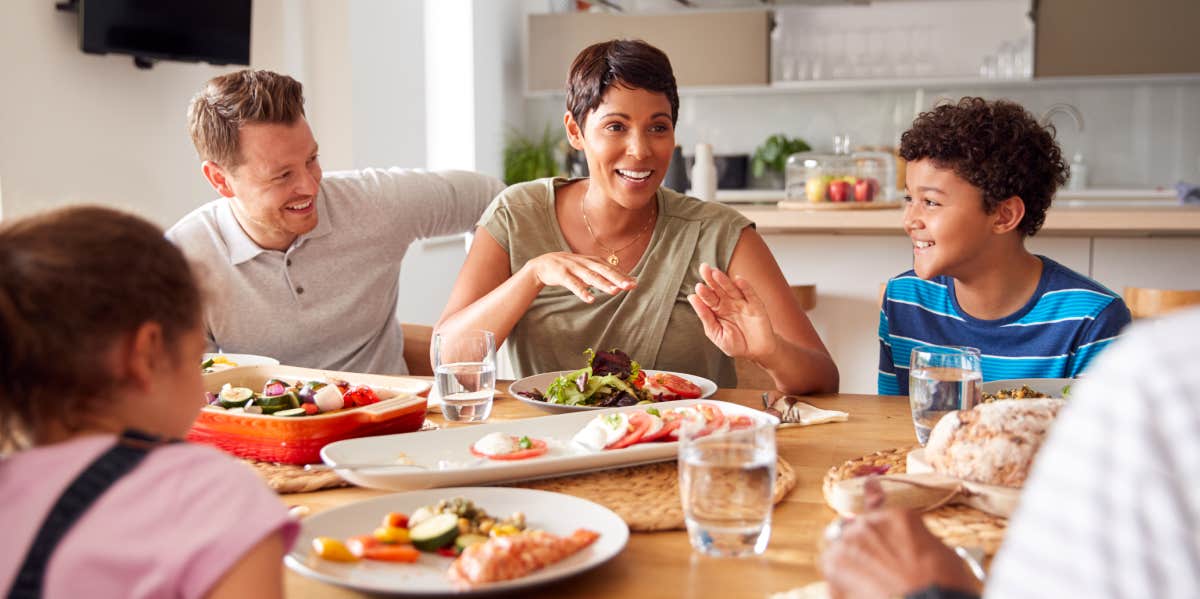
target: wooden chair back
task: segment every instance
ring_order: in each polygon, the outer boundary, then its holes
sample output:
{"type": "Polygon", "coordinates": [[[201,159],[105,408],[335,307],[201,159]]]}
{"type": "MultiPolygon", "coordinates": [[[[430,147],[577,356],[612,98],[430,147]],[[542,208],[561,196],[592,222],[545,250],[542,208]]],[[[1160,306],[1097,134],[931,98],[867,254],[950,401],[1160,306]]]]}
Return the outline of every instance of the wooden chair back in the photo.
{"type": "Polygon", "coordinates": [[[404,356],[410,376],[430,376],[434,375],[430,356],[430,352],[433,330],[432,326],[408,323],[401,323],[404,339],[404,356]]]}
{"type": "Polygon", "coordinates": [[[1137,287],[1125,287],[1123,293],[1124,300],[1135,319],[1160,316],[1179,309],[1195,305],[1200,305],[1200,290],[1179,290],[1137,287]]]}
{"type": "MultiPolygon", "coordinates": [[[[735,361],[735,369],[738,380],[738,388],[749,389],[773,389],[775,385],[774,381],[768,373],[750,360],[738,357],[735,361]]],[[[790,285],[791,290],[801,308],[807,312],[815,307],[817,299],[815,284],[806,284],[802,285],[790,285]]]]}

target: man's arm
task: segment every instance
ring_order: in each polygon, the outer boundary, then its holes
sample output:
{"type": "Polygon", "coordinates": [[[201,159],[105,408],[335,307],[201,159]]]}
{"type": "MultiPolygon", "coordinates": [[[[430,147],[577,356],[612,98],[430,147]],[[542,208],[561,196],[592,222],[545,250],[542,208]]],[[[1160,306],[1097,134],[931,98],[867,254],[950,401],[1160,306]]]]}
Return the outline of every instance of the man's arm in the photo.
{"type": "Polygon", "coordinates": [[[1194,539],[1199,503],[1194,478],[1200,454],[1200,372],[1193,365],[1200,343],[1200,311],[1178,317],[1140,324],[1101,356],[1087,375],[1072,387],[1071,397],[1040,451],[992,571],[986,596],[1002,598],[1101,597],[1200,597],[1200,547],[1194,539]]]}
{"type": "Polygon", "coordinates": [[[420,239],[472,232],[481,216],[494,197],[506,187],[498,179],[484,174],[458,170],[431,171],[392,168],[357,171],[362,183],[371,200],[379,203],[382,211],[394,215],[395,222],[402,222],[415,239],[420,239]]]}

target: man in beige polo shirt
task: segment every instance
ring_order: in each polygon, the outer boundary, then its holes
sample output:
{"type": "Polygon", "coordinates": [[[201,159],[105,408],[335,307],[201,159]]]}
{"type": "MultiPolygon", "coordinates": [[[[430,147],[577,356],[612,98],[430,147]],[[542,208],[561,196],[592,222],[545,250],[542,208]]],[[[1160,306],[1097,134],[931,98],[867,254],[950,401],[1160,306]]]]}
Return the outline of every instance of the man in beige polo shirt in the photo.
{"type": "Polygon", "coordinates": [[[167,234],[201,270],[209,292],[204,318],[210,350],[269,355],[288,365],[379,374],[406,374],[401,327],[396,313],[401,263],[409,245],[415,240],[469,231],[503,183],[489,176],[460,171],[429,172],[394,168],[322,173],[317,144],[305,117],[301,84],[290,77],[268,71],[244,70],[211,79],[192,100],[188,114],[190,134],[200,157],[205,178],[222,197],[197,208],[168,230],[167,234]]]}

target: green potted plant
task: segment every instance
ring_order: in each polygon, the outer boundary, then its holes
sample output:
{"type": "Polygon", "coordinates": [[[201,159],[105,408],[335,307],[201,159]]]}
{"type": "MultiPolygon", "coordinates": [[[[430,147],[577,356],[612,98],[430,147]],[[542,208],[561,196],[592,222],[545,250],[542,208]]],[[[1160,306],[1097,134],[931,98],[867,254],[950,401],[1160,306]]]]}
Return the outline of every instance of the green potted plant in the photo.
{"type": "Polygon", "coordinates": [[[557,132],[547,124],[540,138],[527,137],[518,131],[514,130],[510,131],[503,153],[504,161],[504,181],[510,185],[545,177],[556,176],[562,173],[560,162],[556,157],[562,138],[561,132],[557,132]]]}
{"type": "Polygon", "coordinates": [[[755,149],[752,159],[751,167],[753,177],[757,180],[766,180],[771,188],[783,188],[784,174],[788,157],[794,153],[810,151],[811,147],[801,138],[790,138],[784,134],[773,134],[755,149]]]}

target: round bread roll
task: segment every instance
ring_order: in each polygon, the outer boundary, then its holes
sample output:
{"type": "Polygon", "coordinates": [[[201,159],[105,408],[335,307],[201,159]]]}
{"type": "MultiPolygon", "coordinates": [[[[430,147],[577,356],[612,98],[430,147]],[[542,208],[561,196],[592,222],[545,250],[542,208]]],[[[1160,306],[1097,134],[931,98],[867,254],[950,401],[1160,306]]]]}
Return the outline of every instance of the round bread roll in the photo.
{"type": "Polygon", "coordinates": [[[1027,399],[1023,400],[1002,400],[976,406],[970,409],[949,413],[938,422],[932,431],[925,449],[925,456],[931,467],[938,473],[974,482],[1018,488],[1024,484],[1036,454],[1055,418],[1065,401],[1060,399],[1027,399]]]}

